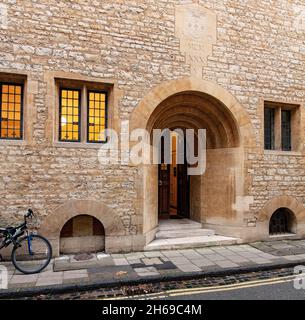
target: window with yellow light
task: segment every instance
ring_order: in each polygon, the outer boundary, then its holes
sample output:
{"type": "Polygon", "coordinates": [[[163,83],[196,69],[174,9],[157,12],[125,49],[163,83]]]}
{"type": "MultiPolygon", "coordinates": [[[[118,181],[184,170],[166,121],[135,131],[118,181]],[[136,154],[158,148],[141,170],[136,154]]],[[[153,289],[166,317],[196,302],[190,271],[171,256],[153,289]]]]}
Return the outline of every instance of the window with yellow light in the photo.
{"type": "Polygon", "coordinates": [[[70,89],[60,89],[60,109],[59,140],[69,142],[80,142],[80,102],[81,94],[80,90],[70,89]]]}
{"type": "Polygon", "coordinates": [[[0,83],[0,139],[5,139],[18,140],[22,139],[23,133],[22,122],[23,106],[22,102],[23,96],[23,86],[19,84],[10,84],[0,83]]]}
{"type": "Polygon", "coordinates": [[[87,122],[88,123],[87,130],[87,141],[90,143],[99,143],[106,142],[106,136],[105,131],[107,123],[106,124],[107,118],[107,92],[89,91],[88,94],[88,99],[87,122]]]}

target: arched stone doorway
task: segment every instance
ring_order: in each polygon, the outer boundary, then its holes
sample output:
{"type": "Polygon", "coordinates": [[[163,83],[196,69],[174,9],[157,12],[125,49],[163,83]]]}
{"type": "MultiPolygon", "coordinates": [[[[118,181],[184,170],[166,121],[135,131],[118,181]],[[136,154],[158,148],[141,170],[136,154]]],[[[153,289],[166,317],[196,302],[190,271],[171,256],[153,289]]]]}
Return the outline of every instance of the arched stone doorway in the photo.
{"type": "MultiPolygon", "coordinates": [[[[232,116],[226,108],[217,100],[206,94],[194,91],[178,93],[165,100],[155,109],[148,122],[147,128],[150,133],[153,129],[170,130],[180,129],[184,131],[187,129],[194,129],[196,133],[198,129],[207,129],[207,161],[208,167],[205,176],[180,177],[178,172],[179,185],[184,186],[183,192],[180,192],[180,198],[186,195],[190,198],[184,200],[185,211],[190,212],[183,217],[203,223],[201,213],[205,205],[206,209],[205,219],[208,219],[208,213],[215,210],[213,216],[225,217],[230,211],[233,205],[236,191],[231,179],[232,169],[238,171],[241,175],[241,169],[239,161],[240,145],[239,131],[232,116]],[[214,197],[215,193],[221,198],[217,201],[214,197]],[[214,201],[213,209],[208,204],[214,201]],[[207,184],[210,188],[203,188],[207,184]],[[187,179],[187,182],[182,180],[187,179]]],[[[159,168],[159,175],[168,169],[162,165],[159,168]]],[[[151,167],[146,169],[152,173],[154,169],[151,167]]],[[[159,208],[160,206],[160,187],[158,191],[159,199],[159,208]]],[[[169,168],[169,179],[173,171],[169,168]]],[[[159,186],[165,183],[159,179],[159,186]]],[[[163,191],[161,202],[165,201],[163,191]]],[[[178,171],[186,172],[185,168],[178,171]]]]}
{"type": "MultiPolygon", "coordinates": [[[[207,170],[203,176],[191,176],[189,188],[190,219],[201,223],[206,227],[215,229],[219,234],[238,236],[242,234],[244,226],[246,207],[239,206],[238,200],[246,196],[245,173],[244,157],[246,148],[255,148],[255,141],[252,131],[252,127],[248,115],[236,100],[226,91],[217,85],[200,79],[182,79],[169,82],[156,88],[145,98],[135,110],[131,119],[131,130],[135,129],[144,128],[150,132],[154,129],[193,129],[207,129],[207,170]]],[[[159,218],[158,211],[158,185],[159,167],[155,165],[143,165],[143,200],[140,204],[139,210],[143,210],[143,231],[147,243],[153,240],[158,229],[159,218]]]]}

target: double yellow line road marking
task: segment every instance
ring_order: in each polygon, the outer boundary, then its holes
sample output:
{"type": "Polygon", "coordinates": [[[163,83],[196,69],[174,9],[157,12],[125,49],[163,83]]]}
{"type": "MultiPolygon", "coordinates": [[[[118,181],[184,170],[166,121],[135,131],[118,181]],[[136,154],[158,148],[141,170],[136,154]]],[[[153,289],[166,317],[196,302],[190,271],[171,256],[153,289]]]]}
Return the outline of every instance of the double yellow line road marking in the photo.
{"type": "Polygon", "coordinates": [[[258,280],[226,285],[207,287],[195,288],[185,289],[167,290],[157,293],[148,294],[144,295],[137,295],[128,297],[108,298],[102,300],[117,300],[138,299],[160,299],[168,297],[172,297],[187,296],[202,294],[207,293],[221,292],[237,290],[250,288],[262,286],[266,286],[287,283],[292,282],[295,278],[295,276],[286,276],[288,277],[275,278],[263,280],[258,280]]]}

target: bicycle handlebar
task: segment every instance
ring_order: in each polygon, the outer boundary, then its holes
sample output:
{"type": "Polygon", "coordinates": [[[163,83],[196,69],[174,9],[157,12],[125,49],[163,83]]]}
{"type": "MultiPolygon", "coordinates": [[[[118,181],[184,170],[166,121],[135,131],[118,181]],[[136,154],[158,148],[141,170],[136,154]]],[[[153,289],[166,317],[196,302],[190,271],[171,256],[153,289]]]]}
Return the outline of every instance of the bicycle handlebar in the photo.
{"type": "Polygon", "coordinates": [[[26,222],[26,219],[31,218],[35,215],[34,214],[33,210],[29,209],[27,213],[27,215],[26,213],[24,217],[25,219],[26,222]]]}

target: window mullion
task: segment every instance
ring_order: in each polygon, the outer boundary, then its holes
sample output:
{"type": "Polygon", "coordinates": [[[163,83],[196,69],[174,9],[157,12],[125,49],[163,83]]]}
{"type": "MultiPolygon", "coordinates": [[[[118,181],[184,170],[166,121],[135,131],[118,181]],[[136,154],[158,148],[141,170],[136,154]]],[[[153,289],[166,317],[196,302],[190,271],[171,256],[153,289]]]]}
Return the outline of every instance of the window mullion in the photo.
{"type": "Polygon", "coordinates": [[[87,88],[85,84],[84,84],[82,88],[82,94],[81,109],[81,113],[80,111],[81,116],[80,121],[81,121],[80,125],[81,131],[81,142],[86,142],[87,130],[87,88]]]}

